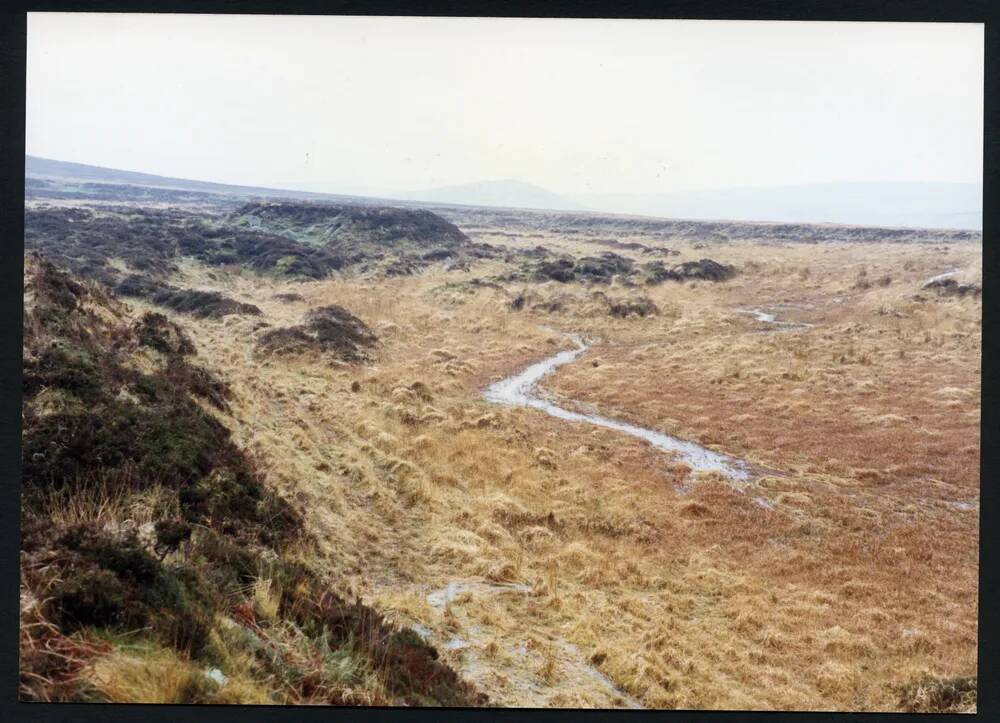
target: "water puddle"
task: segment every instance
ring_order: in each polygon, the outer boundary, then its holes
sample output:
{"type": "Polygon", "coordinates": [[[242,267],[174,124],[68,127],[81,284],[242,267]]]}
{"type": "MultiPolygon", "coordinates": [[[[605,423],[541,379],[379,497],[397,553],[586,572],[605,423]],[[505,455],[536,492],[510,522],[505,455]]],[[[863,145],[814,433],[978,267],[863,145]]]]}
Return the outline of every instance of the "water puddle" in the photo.
{"type": "Polygon", "coordinates": [[[429,605],[440,611],[458,595],[466,592],[473,593],[499,594],[504,593],[513,593],[526,594],[531,592],[531,587],[526,585],[514,583],[499,583],[476,581],[452,581],[446,587],[433,591],[427,595],[426,600],[429,605]]]}
{"type": "MultiPolygon", "coordinates": [[[[643,708],[639,701],[621,689],[605,674],[589,663],[573,643],[559,638],[549,639],[546,644],[555,662],[559,683],[555,685],[541,678],[537,672],[544,660],[541,651],[523,641],[506,640],[479,625],[466,623],[462,626],[461,635],[451,633],[434,642],[435,633],[427,626],[416,622],[410,626],[422,639],[435,644],[439,650],[452,651],[458,671],[473,682],[488,681],[498,670],[509,683],[509,690],[499,702],[503,705],[508,695],[514,695],[519,705],[547,708],[549,697],[563,689],[587,690],[602,707],[643,708]],[[493,646],[493,654],[486,656],[485,651],[488,644],[493,646]]],[[[448,604],[464,593],[476,595],[527,594],[533,592],[529,585],[471,580],[457,580],[426,595],[426,601],[442,615],[448,604]]]]}
{"type": "Polygon", "coordinates": [[[432,631],[426,626],[422,624],[418,623],[414,623],[409,626],[419,637],[425,641],[429,640],[432,635],[432,631]]]}
{"type": "Polygon", "coordinates": [[[972,511],[977,509],[976,503],[964,501],[949,501],[946,503],[954,509],[961,511],[972,511]]]}
{"type": "MultiPolygon", "coordinates": [[[[775,314],[764,311],[758,308],[752,309],[737,309],[738,313],[748,314],[753,316],[758,322],[769,325],[768,331],[774,332],[779,331],[789,331],[811,329],[815,325],[804,322],[793,322],[781,321],[777,319],[775,314]]],[[[789,305],[789,308],[796,308],[789,305]]]]}
{"type": "Polygon", "coordinates": [[[924,282],[923,287],[925,288],[936,282],[944,279],[949,277],[957,275],[960,271],[960,269],[953,269],[937,275],[930,278],[924,282]]]}
{"type": "Polygon", "coordinates": [[[444,643],[442,647],[447,650],[460,650],[469,647],[469,642],[457,636],[454,636],[444,643]]]}
{"type": "Polygon", "coordinates": [[[482,394],[489,403],[537,409],[557,418],[572,422],[582,422],[618,431],[644,440],[657,449],[674,454],[695,471],[713,471],[721,473],[734,482],[746,483],[750,476],[749,469],[744,461],[710,450],[695,443],[679,439],[666,434],[598,415],[570,411],[536,395],[535,384],[558,367],[574,361],[589,348],[578,336],[571,336],[578,348],[560,352],[528,367],[518,374],[492,384],[482,394]]]}
{"type": "MultiPolygon", "coordinates": [[[[643,709],[644,707],[639,701],[621,689],[606,675],[594,666],[587,664],[581,664],[581,672],[592,680],[614,698],[620,700],[624,707],[631,709],[643,709]]],[[[567,642],[562,646],[570,655],[580,657],[579,649],[572,643],[567,642]]]]}

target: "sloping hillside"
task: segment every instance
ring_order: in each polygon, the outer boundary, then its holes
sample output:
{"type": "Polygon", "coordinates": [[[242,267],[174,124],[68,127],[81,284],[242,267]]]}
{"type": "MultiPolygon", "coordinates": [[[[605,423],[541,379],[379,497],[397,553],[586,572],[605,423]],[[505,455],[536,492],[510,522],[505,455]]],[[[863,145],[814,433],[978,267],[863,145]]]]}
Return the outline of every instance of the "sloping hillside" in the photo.
{"type": "MultiPolygon", "coordinates": [[[[156,209],[133,206],[89,207],[35,207],[25,210],[25,245],[79,274],[115,286],[137,274],[156,281],[157,290],[185,258],[216,267],[235,265],[282,277],[319,279],[344,268],[397,275],[410,273],[445,259],[458,260],[494,256],[495,250],[483,244],[473,244],[456,226],[427,210],[296,202],[292,203],[248,203],[233,213],[203,213],[181,208],[156,209]]],[[[149,281],[138,285],[133,278],[130,288],[147,297],[155,290],[149,281]]]]}
{"type": "Polygon", "coordinates": [[[197,347],[177,325],[156,312],[136,315],[101,287],[75,279],[33,255],[26,264],[21,591],[20,692],[22,700],[201,703],[280,703],[468,705],[483,701],[414,633],[396,629],[371,608],[339,597],[309,559],[314,544],[297,509],[267,486],[253,458],[233,442],[227,427],[232,391],[227,383],[196,363],[197,347]]]}

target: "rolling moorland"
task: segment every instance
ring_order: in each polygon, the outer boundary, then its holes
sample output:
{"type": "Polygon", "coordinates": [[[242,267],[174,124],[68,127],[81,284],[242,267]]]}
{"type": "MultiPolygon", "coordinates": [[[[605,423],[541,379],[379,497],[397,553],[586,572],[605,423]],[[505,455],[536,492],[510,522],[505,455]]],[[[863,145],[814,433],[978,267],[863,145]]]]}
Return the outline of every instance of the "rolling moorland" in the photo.
{"type": "Polygon", "coordinates": [[[20,694],[21,700],[273,704],[627,707],[730,709],[975,711],[977,649],[982,238],[972,231],[668,220],[596,214],[360,201],[99,175],[74,178],[65,165],[26,179],[20,694]]]}

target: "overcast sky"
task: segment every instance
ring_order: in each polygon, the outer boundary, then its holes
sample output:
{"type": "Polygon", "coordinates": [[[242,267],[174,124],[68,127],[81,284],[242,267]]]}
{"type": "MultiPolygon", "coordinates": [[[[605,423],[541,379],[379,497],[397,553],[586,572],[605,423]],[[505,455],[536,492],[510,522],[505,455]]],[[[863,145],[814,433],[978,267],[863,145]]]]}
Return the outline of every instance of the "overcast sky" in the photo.
{"type": "Polygon", "coordinates": [[[28,22],[26,150],[28,154],[165,175],[242,184],[310,186],[336,192],[424,188],[490,179],[515,178],[565,193],[642,192],[841,181],[980,181],[982,176],[983,34],[982,25],[782,22],[376,18],[123,14],[31,13],[28,22]]]}

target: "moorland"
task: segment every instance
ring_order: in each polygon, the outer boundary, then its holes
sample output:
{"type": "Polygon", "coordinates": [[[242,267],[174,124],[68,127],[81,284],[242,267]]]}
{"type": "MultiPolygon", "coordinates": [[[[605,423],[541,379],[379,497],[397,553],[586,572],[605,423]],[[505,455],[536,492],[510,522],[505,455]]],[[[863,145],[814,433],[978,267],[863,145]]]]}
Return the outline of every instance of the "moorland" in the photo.
{"type": "Polygon", "coordinates": [[[26,181],[20,692],[22,700],[142,702],[955,711],[975,710],[977,649],[982,238],[974,231],[674,220],[596,214],[310,198],[37,176],[26,181]],[[522,390],[539,405],[497,404],[483,390],[566,351],[570,359],[522,390]],[[698,453],[674,453],[588,416],[652,432],[698,453]],[[728,469],[698,463],[704,453],[730,461],[728,469]]]}

